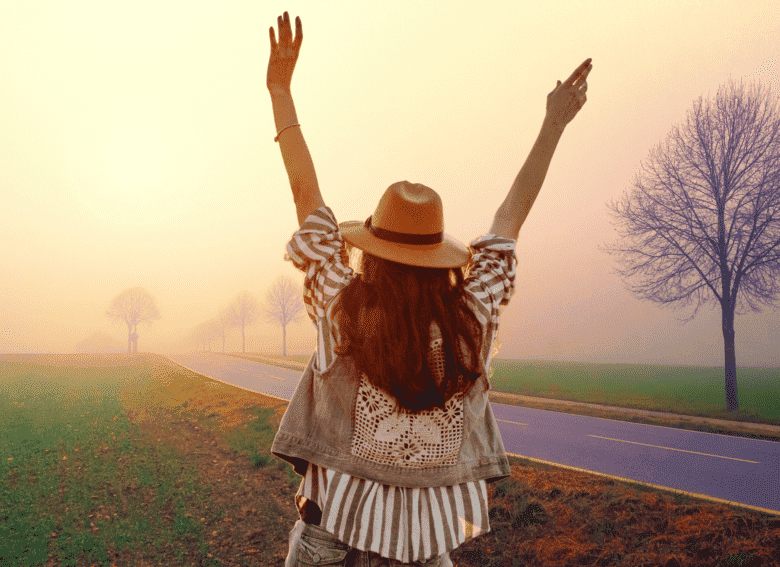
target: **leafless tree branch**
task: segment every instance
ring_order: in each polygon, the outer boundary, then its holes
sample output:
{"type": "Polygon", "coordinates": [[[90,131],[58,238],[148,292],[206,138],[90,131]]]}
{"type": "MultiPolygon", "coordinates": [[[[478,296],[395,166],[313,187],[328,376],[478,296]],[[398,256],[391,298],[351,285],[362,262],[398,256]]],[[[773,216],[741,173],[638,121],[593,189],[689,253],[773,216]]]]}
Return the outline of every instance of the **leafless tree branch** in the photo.
{"type": "Polygon", "coordinates": [[[111,321],[124,321],[128,328],[128,352],[130,352],[130,345],[135,342],[133,336],[137,339],[137,324],[142,323],[150,323],[160,318],[159,310],[154,297],[142,287],[136,287],[125,290],[113,298],[105,314],[111,321]]]}
{"type": "Polygon", "coordinates": [[[732,81],[720,88],[715,98],[695,101],[684,123],[673,127],[665,141],[652,149],[648,158],[621,199],[611,201],[607,206],[618,234],[618,241],[599,248],[615,257],[620,267],[616,271],[634,295],[666,306],[695,304],[690,320],[695,316],[700,306],[715,300],[721,305],[726,358],[727,397],[730,410],[736,407],[736,381],[733,339],[733,315],[750,310],[759,311],[762,305],[775,306],[780,292],[780,111],[777,98],[759,84],[746,89],[742,82],[737,85],[732,81]]]}
{"type": "Polygon", "coordinates": [[[286,276],[279,276],[267,291],[262,309],[265,321],[281,326],[283,331],[283,354],[286,355],[286,325],[301,320],[304,316],[304,305],[302,301],[302,292],[299,286],[290,278],[286,276]]]}
{"type": "Polygon", "coordinates": [[[301,320],[304,315],[304,306],[301,299],[302,293],[300,289],[291,278],[284,276],[279,276],[275,281],[271,288],[267,291],[262,309],[265,321],[283,326],[301,320]]]}
{"type": "Polygon", "coordinates": [[[698,99],[694,104],[685,123],[672,129],[664,144],[654,147],[629,191],[608,206],[620,239],[602,249],[616,256],[622,268],[617,271],[634,295],[663,304],[696,302],[696,308],[711,300],[733,302],[740,313],[745,306],[758,311],[761,304],[776,306],[780,268],[780,118],[776,100],[758,86],[747,91],[743,85],[730,83],[720,89],[715,101],[698,99]]]}
{"type": "Polygon", "coordinates": [[[245,328],[255,323],[260,315],[258,303],[254,295],[245,290],[237,294],[230,306],[230,320],[236,325],[241,327],[242,337],[242,352],[245,352],[245,328]]]}

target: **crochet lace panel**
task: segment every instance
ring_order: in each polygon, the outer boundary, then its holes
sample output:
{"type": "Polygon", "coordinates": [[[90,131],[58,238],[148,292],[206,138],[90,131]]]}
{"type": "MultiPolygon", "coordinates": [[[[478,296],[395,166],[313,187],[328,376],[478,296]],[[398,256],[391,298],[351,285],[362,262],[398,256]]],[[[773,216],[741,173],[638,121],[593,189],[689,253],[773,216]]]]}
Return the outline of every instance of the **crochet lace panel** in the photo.
{"type": "MultiPolygon", "coordinates": [[[[413,412],[398,407],[396,400],[372,384],[363,376],[360,383],[355,406],[355,426],[351,448],[352,454],[378,464],[387,464],[418,469],[455,464],[462,443],[463,433],[463,393],[456,394],[445,403],[445,407],[413,412]]],[[[441,338],[432,341],[428,357],[429,365],[438,384],[444,377],[444,356],[441,338]]]]}

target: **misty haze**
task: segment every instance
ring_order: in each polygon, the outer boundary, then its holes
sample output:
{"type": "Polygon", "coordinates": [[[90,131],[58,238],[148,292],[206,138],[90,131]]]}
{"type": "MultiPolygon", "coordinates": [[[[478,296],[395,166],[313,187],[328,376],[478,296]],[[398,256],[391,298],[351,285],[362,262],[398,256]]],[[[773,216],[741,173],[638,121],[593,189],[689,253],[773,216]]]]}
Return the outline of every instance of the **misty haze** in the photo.
{"type": "MultiPolygon", "coordinates": [[[[531,16],[508,4],[492,20],[495,32],[478,40],[470,31],[476,11],[449,11],[445,23],[430,30],[422,14],[418,24],[397,12],[347,11],[338,18],[356,18],[350,45],[371,45],[373,56],[355,47],[345,59],[341,46],[328,40],[330,10],[312,4],[310,18],[324,23],[309,30],[313,51],[297,71],[308,78],[296,88],[325,199],[340,220],[366,219],[387,185],[404,178],[431,186],[443,197],[446,230],[464,243],[485,232],[532,142],[544,110],[543,100],[561,69],[569,69],[583,52],[600,62],[591,102],[560,144],[541,193],[518,239],[517,293],[501,319],[499,358],[723,366],[723,341],[719,307],[710,303],[688,324],[680,324],[693,307],[666,309],[632,296],[615,273],[616,261],[597,249],[617,236],[606,205],[629,188],[636,171],[700,97],[712,97],[729,78],[763,82],[778,92],[778,56],[770,21],[761,12],[698,14],[692,4],[680,6],[672,19],[646,6],[580,16],[576,9],[554,24],[542,13],[531,16]],[[548,39],[550,29],[568,29],[578,54],[548,39]],[[659,44],[658,38],[680,38],[680,49],[659,44]],[[472,54],[490,51],[489,64],[472,54]],[[734,17],[745,19],[744,27],[733,26],[734,17]],[[425,37],[412,31],[425,25],[425,37]]],[[[264,81],[266,49],[258,8],[242,5],[247,14],[180,12],[170,6],[149,20],[143,10],[114,12],[107,6],[74,3],[51,10],[3,7],[1,60],[6,86],[0,107],[0,202],[4,215],[0,245],[0,352],[55,353],[113,350],[128,343],[127,326],[104,316],[112,299],[127,288],[142,287],[156,298],[161,318],[137,327],[139,352],[188,352],[198,348],[197,329],[220,313],[243,289],[262,299],[277,277],[302,278],[283,257],[285,244],[298,225],[274,135],[264,81]]],[[[737,366],[780,367],[780,318],[775,307],[735,317],[737,366]]],[[[246,350],[281,353],[283,340],[280,326],[261,318],[245,329],[246,350]]],[[[305,317],[286,326],[288,353],[309,354],[315,349],[315,329],[305,317]]],[[[242,350],[241,327],[231,327],[224,338],[227,351],[242,350]]],[[[221,351],[222,338],[215,334],[210,348],[221,351]]]]}

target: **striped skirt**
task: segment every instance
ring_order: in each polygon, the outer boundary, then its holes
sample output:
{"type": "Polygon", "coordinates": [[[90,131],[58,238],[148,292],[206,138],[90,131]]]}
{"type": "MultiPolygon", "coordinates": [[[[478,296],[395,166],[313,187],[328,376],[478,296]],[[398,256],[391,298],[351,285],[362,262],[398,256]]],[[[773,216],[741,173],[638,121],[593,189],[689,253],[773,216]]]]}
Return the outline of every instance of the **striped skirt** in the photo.
{"type": "Polygon", "coordinates": [[[372,551],[384,557],[407,563],[414,561],[423,562],[457,548],[466,541],[489,531],[488,504],[486,482],[482,480],[452,486],[428,488],[410,488],[385,485],[344,474],[310,464],[295,497],[299,509],[303,507],[303,498],[316,503],[322,512],[320,527],[351,547],[364,551],[372,551]]]}

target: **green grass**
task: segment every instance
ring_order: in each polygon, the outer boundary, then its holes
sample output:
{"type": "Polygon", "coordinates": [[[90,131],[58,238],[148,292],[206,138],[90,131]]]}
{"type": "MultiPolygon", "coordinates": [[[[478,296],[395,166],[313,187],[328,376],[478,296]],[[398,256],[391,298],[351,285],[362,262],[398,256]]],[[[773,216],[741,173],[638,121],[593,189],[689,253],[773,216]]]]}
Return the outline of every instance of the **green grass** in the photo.
{"type": "MultiPolygon", "coordinates": [[[[142,553],[151,564],[169,564],[172,556],[179,565],[220,565],[209,557],[204,526],[220,520],[225,510],[211,504],[209,488],[199,482],[197,467],[175,448],[154,443],[126,416],[117,396],[123,386],[142,389],[153,386],[147,363],[101,368],[54,367],[34,364],[0,361],[0,565],[28,566],[44,564],[51,552],[60,558],[60,565],[111,565],[111,558],[125,550],[142,553]]],[[[276,429],[267,421],[270,414],[267,409],[242,436],[231,439],[235,446],[258,455],[267,454],[276,429]]],[[[262,458],[255,456],[255,465],[263,465],[262,458]]],[[[295,477],[290,466],[287,478],[295,477]]]]}
{"type": "Polygon", "coordinates": [[[576,401],[682,414],[780,424],[780,369],[738,368],[737,375],[740,410],[736,416],[726,411],[725,400],[724,372],[722,368],[649,365],[609,364],[528,361],[493,359],[491,385],[497,391],[539,397],[576,401]]]}
{"type": "Polygon", "coordinates": [[[255,466],[272,467],[285,472],[287,482],[294,485],[299,484],[301,479],[294,471],[293,467],[287,462],[277,458],[271,454],[270,449],[279,426],[270,423],[274,413],[274,408],[261,408],[257,407],[252,409],[255,417],[248,425],[246,429],[233,431],[226,434],[225,439],[229,446],[236,451],[244,455],[255,466]]]}
{"type": "Polygon", "coordinates": [[[5,519],[0,526],[0,564],[37,565],[46,561],[52,534],[56,533],[56,553],[61,559],[61,565],[75,565],[82,559],[101,565],[110,565],[109,547],[119,551],[127,547],[147,549],[152,559],[163,546],[170,545],[181,560],[188,551],[206,552],[201,524],[183,514],[182,510],[203,505],[209,498],[197,481],[197,471],[172,448],[151,445],[128,419],[116,397],[122,381],[131,380],[138,384],[148,377],[143,365],[114,368],[61,368],[22,363],[0,363],[0,436],[3,440],[0,461],[0,499],[5,519]],[[154,512],[144,507],[140,495],[146,488],[154,491],[156,507],[154,512]],[[165,522],[159,511],[172,511],[173,522],[165,522]]]}

